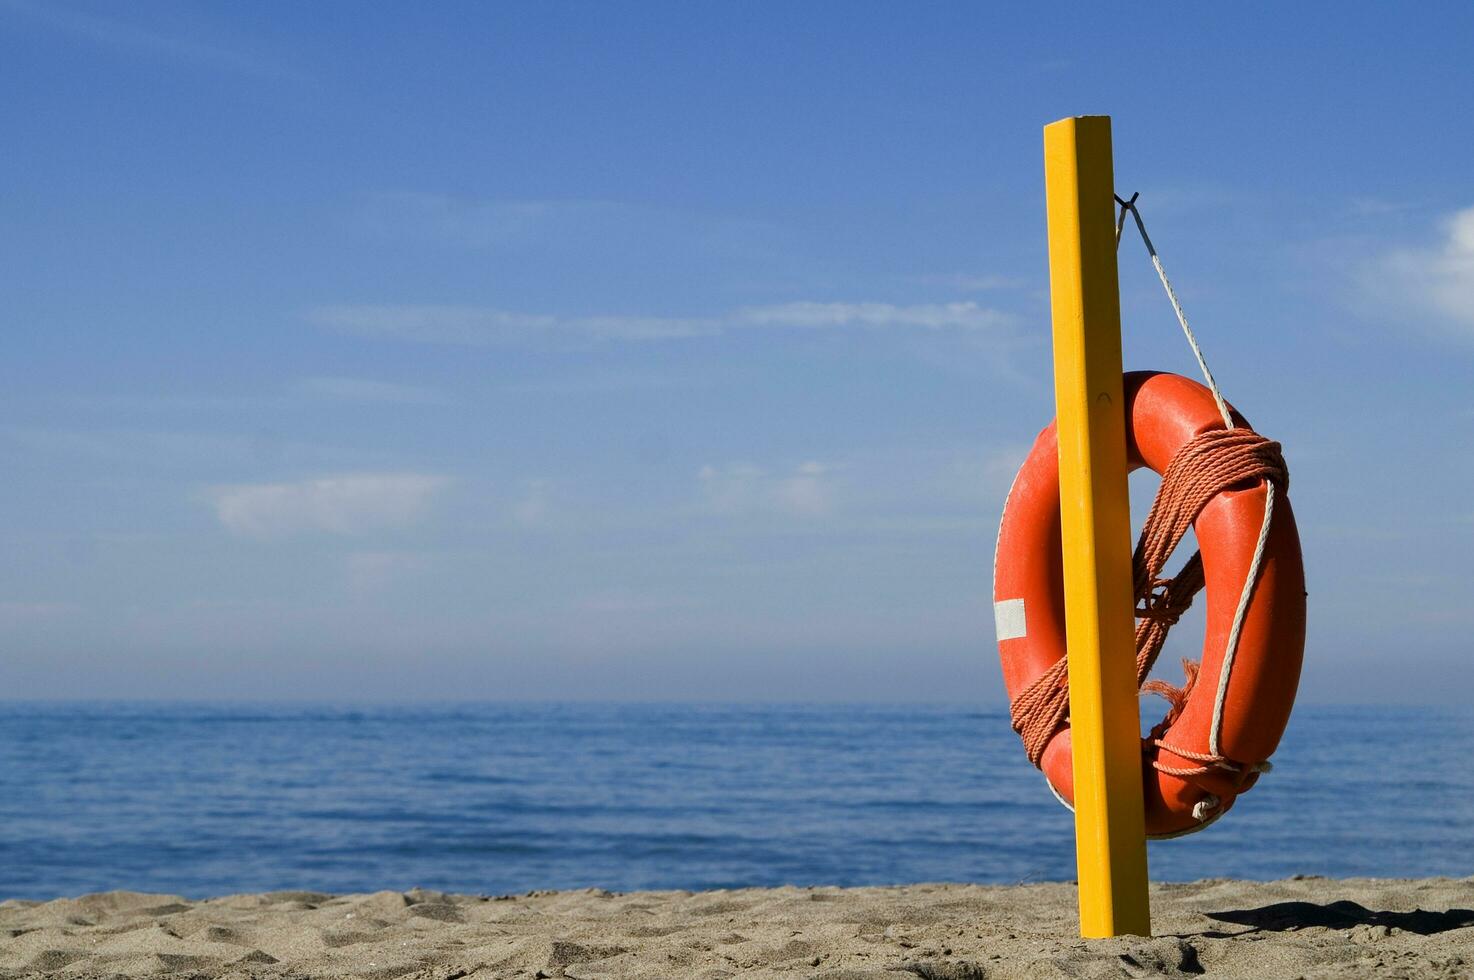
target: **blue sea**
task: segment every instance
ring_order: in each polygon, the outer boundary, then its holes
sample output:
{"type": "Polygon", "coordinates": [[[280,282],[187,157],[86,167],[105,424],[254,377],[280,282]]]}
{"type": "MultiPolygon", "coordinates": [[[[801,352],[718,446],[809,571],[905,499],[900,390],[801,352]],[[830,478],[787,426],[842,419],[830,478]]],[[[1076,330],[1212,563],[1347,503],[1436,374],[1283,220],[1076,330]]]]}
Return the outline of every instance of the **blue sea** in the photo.
{"type": "MultiPolygon", "coordinates": [[[[1003,710],[922,704],[903,706],[461,704],[395,707],[0,703],[0,897],[44,898],[121,888],[205,896],[283,888],[343,892],[422,887],[485,894],[596,886],[612,890],[937,881],[1011,882],[1072,879],[1072,821],[1024,759],[1003,710]]],[[[1191,838],[1151,844],[1154,878],[1474,875],[1474,714],[1445,708],[1298,708],[1271,773],[1223,820],[1191,838]]]]}

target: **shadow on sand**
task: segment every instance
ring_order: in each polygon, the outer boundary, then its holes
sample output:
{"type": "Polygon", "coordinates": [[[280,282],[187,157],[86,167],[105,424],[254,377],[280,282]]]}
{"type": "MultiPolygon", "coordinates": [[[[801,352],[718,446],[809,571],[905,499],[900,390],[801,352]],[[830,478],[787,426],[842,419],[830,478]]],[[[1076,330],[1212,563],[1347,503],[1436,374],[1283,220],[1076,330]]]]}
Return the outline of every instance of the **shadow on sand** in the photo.
{"type": "Polygon", "coordinates": [[[1248,931],[1281,932],[1316,927],[1342,930],[1361,925],[1384,926],[1426,936],[1474,925],[1474,909],[1451,909],[1445,912],[1417,910],[1411,912],[1373,911],[1353,901],[1338,901],[1327,904],[1300,902],[1283,902],[1257,908],[1203,913],[1209,917],[1222,922],[1252,927],[1248,931]]]}

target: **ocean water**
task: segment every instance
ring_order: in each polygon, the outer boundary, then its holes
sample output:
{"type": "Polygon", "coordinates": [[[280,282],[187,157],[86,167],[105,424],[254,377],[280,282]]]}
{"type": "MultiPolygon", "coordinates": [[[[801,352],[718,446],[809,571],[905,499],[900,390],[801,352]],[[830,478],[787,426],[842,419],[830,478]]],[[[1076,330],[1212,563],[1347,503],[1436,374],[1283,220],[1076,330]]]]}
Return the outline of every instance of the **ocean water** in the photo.
{"type": "MultiPolygon", "coordinates": [[[[597,886],[611,890],[936,881],[1012,882],[1073,878],[1072,821],[1025,759],[1003,711],[950,706],[803,706],[504,704],[392,707],[0,703],[0,897],[44,898],[118,888],[172,892],[192,896],[291,888],[346,892],[417,886],[482,894],[597,886]]],[[[1151,874],[1166,881],[1223,876],[1270,878],[1296,874],[1403,876],[1474,875],[1474,714],[1446,709],[1298,708],[1271,773],[1221,821],[1194,837],[1151,844],[1151,874]]]]}

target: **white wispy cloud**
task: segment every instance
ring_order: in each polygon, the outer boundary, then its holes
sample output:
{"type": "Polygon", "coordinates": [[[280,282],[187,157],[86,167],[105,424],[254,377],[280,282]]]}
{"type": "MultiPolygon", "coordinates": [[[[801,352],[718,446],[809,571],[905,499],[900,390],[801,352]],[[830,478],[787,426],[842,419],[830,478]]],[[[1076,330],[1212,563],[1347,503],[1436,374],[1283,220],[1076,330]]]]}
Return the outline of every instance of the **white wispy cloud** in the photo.
{"type": "Polygon", "coordinates": [[[380,240],[476,250],[508,249],[578,255],[709,256],[780,255],[790,234],[777,225],[749,217],[624,201],[589,199],[509,199],[402,190],[374,193],[362,200],[357,212],[357,223],[363,231],[380,240]]]}
{"type": "Polygon", "coordinates": [[[267,538],[311,531],[353,536],[377,530],[407,527],[424,518],[437,494],[449,482],[441,476],[411,473],[361,473],[330,476],[297,482],[232,485],[216,488],[211,497],[217,516],[224,528],[238,535],[267,538]]]}
{"type": "Polygon", "coordinates": [[[1404,200],[1399,200],[1367,195],[1352,198],[1349,205],[1351,213],[1360,217],[1383,217],[1404,214],[1413,210],[1416,205],[1404,200]]]}
{"type": "Polygon", "coordinates": [[[429,560],[424,554],[413,552],[373,550],[351,552],[343,558],[347,586],[352,592],[367,593],[382,592],[409,577],[419,574],[429,567],[429,560]]]}
{"type": "Polygon", "coordinates": [[[831,467],[816,461],[807,461],[786,472],[772,472],[748,463],[730,463],[722,466],[706,465],[699,470],[697,475],[703,500],[711,512],[728,515],[774,512],[800,517],[823,517],[832,512],[834,492],[831,467]]]}
{"type": "Polygon", "coordinates": [[[1011,315],[970,301],[939,304],[900,305],[880,302],[823,302],[801,301],[772,306],[748,308],[739,312],[733,319],[736,324],[773,327],[814,328],[917,328],[929,330],[996,330],[1010,325],[1015,321],[1011,315]]]}
{"type": "Polygon", "coordinates": [[[689,596],[643,593],[625,589],[615,589],[585,596],[571,604],[571,610],[580,615],[620,616],[631,615],[660,614],[701,607],[704,603],[697,599],[689,596]]]}
{"type": "Polygon", "coordinates": [[[522,496],[512,508],[512,515],[517,524],[530,528],[543,526],[548,522],[552,507],[550,489],[547,481],[541,480],[529,481],[522,496]]]}
{"type": "MultiPolygon", "coordinates": [[[[0,425],[0,440],[51,456],[69,456],[107,461],[122,466],[144,466],[156,474],[163,469],[179,469],[198,474],[199,467],[258,465],[267,462],[325,469],[373,467],[372,455],[361,450],[284,438],[268,432],[251,434],[199,431],[129,429],[110,427],[86,429],[58,429],[30,426],[0,425]]],[[[188,400],[179,404],[164,402],[167,407],[182,413],[199,412],[202,406],[188,400]]],[[[234,406],[239,403],[222,400],[217,404],[234,406]]]]}
{"type": "Polygon", "coordinates": [[[443,404],[446,400],[441,393],[430,388],[368,379],[340,377],[314,377],[303,379],[299,384],[299,390],[309,395],[343,401],[373,403],[406,404],[443,404]]]}
{"type": "Polygon", "coordinates": [[[316,308],[307,317],[316,324],[346,334],[423,343],[471,346],[485,346],[534,342],[538,340],[588,341],[593,340],[652,341],[707,335],[717,332],[719,322],[706,319],[608,315],[568,317],[513,312],[480,307],[436,305],[336,305],[316,308]]]}
{"type": "Polygon", "coordinates": [[[482,307],[435,305],[329,305],[309,310],[307,318],[318,325],[345,334],[426,343],[474,346],[526,343],[540,340],[587,341],[659,341],[713,335],[743,329],[837,330],[842,329],[1007,332],[1017,323],[1015,315],[972,302],[906,305],[880,302],[831,302],[801,301],[774,305],[747,307],[717,317],[666,317],[619,315],[561,316],[522,313],[482,307]]]}
{"type": "Polygon", "coordinates": [[[39,622],[50,622],[65,616],[73,615],[81,609],[76,603],[60,601],[0,601],[0,626],[20,625],[39,622]]]}
{"type": "Polygon", "coordinates": [[[963,292],[981,292],[1020,288],[1028,284],[1024,279],[992,274],[953,273],[949,274],[936,274],[915,277],[912,281],[929,286],[939,286],[963,292]]]}
{"type": "Polygon", "coordinates": [[[505,200],[410,191],[378,193],[365,200],[360,216],[367,230],[381,237],[395,239],[409,237],[477,248],[523,241],[532,234],[637,220],[642,210],[619,202],[588,200],[505,200]]]}
{"type": "Polygon", "coordinates": [[[775,498],[783,510],[796,515],[809,516],[822,516],[830,512],[832,505],[832,488],[828,478],[829,468],[820,462],[810,461],[799,465],[793,473],[779,479],[775,488],[775,498]]]}
{"type": "Polygon", "coordinates": [[[1373,298],[1392,308],[1431,314],[1458,334],[1474,339],[1474,207],[1455,212],[1443,222],[1441,240],[1427,247],[1392,249],[1364,268],[1362,274],[1362,286],[1373,298]]]}
{"type": "MultiPolygon", "coordinates": [[[[914,476],[914,482],[908,481],[899,486],[906,494],[943,509],[974,510],[983,514],[992,514],[1001,509],[1006,496],[1031,447],[1025,443],[998,446],[970,446],[963,449],[953,448],[932,454],[921,452],[913,454],[903,462],[893,462],[884,469],[914,476]]],[[[870,469],[878,468],[873,458],[869,463],[870,469]]],[[[872,482],[882,482],[877,475],[872,482]]]]}
{"type": "MultiPolygon", "coordinates": [[[[301,72],[262,56],[237,47],[201,40],[171,31],[154,30],[131,22],[81,11],[60,3],[36,3],[25,0],[2,0],[0,8],[52,29],[98,44],[198,64],[216,69],[271,78],[301,81],[306,79],[301,72]]],[[[120,8],[136,13],[147,8],[120,8]]]]}

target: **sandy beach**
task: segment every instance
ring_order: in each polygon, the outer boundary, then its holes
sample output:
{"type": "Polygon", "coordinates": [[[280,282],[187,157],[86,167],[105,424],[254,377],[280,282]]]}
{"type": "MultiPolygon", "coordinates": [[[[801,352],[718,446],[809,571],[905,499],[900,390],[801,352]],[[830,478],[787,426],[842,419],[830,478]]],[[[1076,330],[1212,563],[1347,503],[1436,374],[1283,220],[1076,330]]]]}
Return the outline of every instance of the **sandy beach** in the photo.
{"type": "Polygon", "coordinates": [[[1086,942],[1074,938],[1074,888],[1061,884],[1007,886],[929,885],[863,888],[783,888],[698,892],[552,892],[500,897],[452,895],[422,890],[339,896],[307,892],[283,892],[192,901],[177,896],[117,892],[44,902],[10,900],[0,904],[0,976],[261,978],[346,977],[454,980],[461,978],[653,978],[800,977],[821,980],[880,980],[908,976],[939,980],[1209,976],[1231,978],[1474,977],[1474,879],[1342,880],[1307,878],[1266,883],[1220,880],[1154,886],[1155,937],[1086,942]]]}

